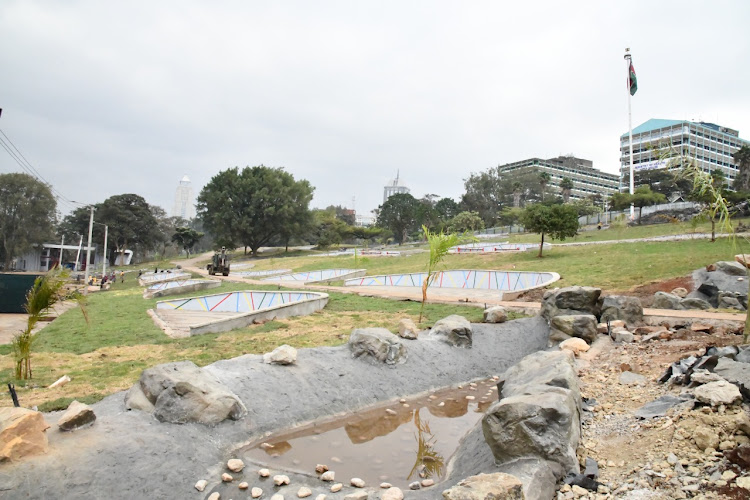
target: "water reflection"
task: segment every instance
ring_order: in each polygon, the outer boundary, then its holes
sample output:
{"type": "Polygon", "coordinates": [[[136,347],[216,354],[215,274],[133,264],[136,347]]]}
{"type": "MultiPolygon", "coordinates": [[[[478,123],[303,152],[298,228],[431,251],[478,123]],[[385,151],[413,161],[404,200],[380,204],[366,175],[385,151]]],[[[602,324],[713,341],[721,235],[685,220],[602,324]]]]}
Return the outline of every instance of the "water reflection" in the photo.
{"type": "Polygon", "coordinates": [[[483,412],[496,398],[495,383],[489,380],[459,389],[437,391],[430,396],[376,408],[280,433],[250,445],[241,451],[243,458],[273,469],[312,473],[318,463],[326,464],[335,471],[337,480],[345,481],[351,477],[362,477],[370,486],[386,480],[404,489],[415,478],[431,478],[438,482],[442,479],[447,463],[465,434],[481,419],[483,412]]]}

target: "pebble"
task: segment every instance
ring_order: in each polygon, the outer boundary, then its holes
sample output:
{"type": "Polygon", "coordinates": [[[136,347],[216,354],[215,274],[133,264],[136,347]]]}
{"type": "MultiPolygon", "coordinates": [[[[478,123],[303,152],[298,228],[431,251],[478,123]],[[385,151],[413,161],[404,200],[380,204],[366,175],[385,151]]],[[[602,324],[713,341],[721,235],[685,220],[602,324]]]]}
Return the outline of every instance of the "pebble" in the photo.
{"type": "Polygon", "coordinates": [[[270,500],[284,500],[284,496],[280,494],[274,494],[271,498],[270,500]]]}
{"type": "Polygon", "coordinates": [[[381,497],[381,500],[404,500],[404,495],[402,490],[396,487],[392,487],[384,492],[381,497]]]}
{"type": "Polygon", "coordinates": [[[262,488],[254,487],[251,490],[251,497],[254,498],[258,498],[262,496],[263,492],[262,488]]]}
{"type": "Polygon", "coordinates": [[[220,493],[216,492],[212,493],[211,493],[207,499],[208,500],[219,500],[220,498],[220,493]]]}
{"type": "Polygon", "coordinates": [[[445,404],[445,402],[440,402],[438,405],[438,407],[443,407],[445,404]]]}
{"type": "Polygon", "coordinates": [[[741,488],[745,489],[750,490],[750,477],[746,477],[742,476],[744,477],[738,477],[736,480],[736,485],[741,488]]]}
{"type": "Polygon", "coordinates": [[[323,464],[317,464],[315,468],[316,473],[321,474],[328,471],[329,469],[329,467],[327,465],[323,464]]]}
{"type": "Polygon", "coordinates": [[[391,483],[385,482],[381,482],[379,486],[383,489],[387,489],[392,487],[391,483]]]}
{"type": "Polygon", "coordinates": [[[403,398],[398,401],[403,404],[404,403],[406,403],[406,399],[403,398]]]}
{"type": "Polygon", "coordinates": [[[397,415],[397,412],[394,410],[389,408],[385,410],[386,414],[393,416],[397,415]]]}
{"type": "Polygon", "coordinates": [[[331,457],[331,462],[338,463],[342,463],[342,460],[340,458],[333,456],[335,457],[331,457]]]}
{"type": "Polygon", "coordinates": [[[229,482],[233,481],[233,476],[227,473],[223,473],[221,476],[222,481],[225,482],[229,482]]]}
{"type": "Polygon", "coordinates": [[[324,494],[320,494],[315,497],[315,500],[326,500],[326,495],[324,494]]]}
{"type": "Polygon", "coordinates": [[[335,493],[336,492],[340,491],[343,487],[343,484],[341,483],[336,483],[331,486],[330,491],[335,493]]]}
{"type": "Polygon", "coordinates": [[[308,488],[306,487],[302,487],[297,491],[297,496],[300,498],[305,498],[312,495],[312,491],[308,488]]]}
{"type": "Polygon", "coordinates": [[[235,472],[239,472],[243,470],[245,466],[244,462],[242,460],[238,459],[230,459],[227,463],[227,467],[230,471],[235,472]]]}
{"type": "Polygon", "coordinates": [[[269,469],[265,468],[258,470],[258,474],[262,477],[268,477],[270,476],[270,472],[269,469]]]}
{"type": "Polygon", "coordinates": [[[323,481],[334,481],[335,477],[335,472],[330,470],[325,472],[319,478],[323,481]]]}
{"type": "Polygon", "coordinates": [[[239,482],[238,488],[242,490],[245,490],[249,488],[249,484],[246,482],[241,482],[240,484],[239,482]]]}
{"type": "Polygon", "coordinates": [[[416,481],[409,484],[409,488],[412,490],[417,490],[421,489],[421,486],[420,482],[416,481]]]}
{"type": "Polygon", "coordinates": [[[344,497],[344,500],[367,500],[370,494],[366,491],[360,491],[362,490],[349,494],[344,497]]]}
{"type": "Polygon", "coordinates": [[[466,401],[467,400],[471,400],[470,401],[475,399],[475,397],[471,395],[469,395],[465,396],[466,401]]]}
{"type": "Polygon", "coordinates": [[[266,450],[270,449],[274,447],[275,446],[269,443],[265,442],[259,446],[259,447],[264,450],[266,450]]]}
{"type": "Polygon", "coordinates": [[[403,404],[403,408],[409,408],[410,405],[405,403],[403,404]]]}
{"type": "Polygon", "coordinates": [[[353,486],[359,488],[364,488],[365,486],[365,481],[360,478],[354,477],[356,478],[351,478],[350,483],[353,486]]]}
{"type": "Polygon", "coordinates": [[[738,475],[731,470],[725,470],[721,475],[721,479],[725,480],[726,481],[731,481],[731,480],[736,478],[737,476],[738,475]]]}
{"type": "Polygon", "coordinates": [[[207,480],[203,479],[201,480],[199,480],[195,485],[195,489],[201,492],[205,489],[208,483],[207,480]]]}
{"type": "Polygon", "coordinates": [[[425,479],[421,481],[421,486],[426,488],[427,487],[433,486],[435,484],[433,479],[425,479]]]}
{"type": "Polygon", "coordinates": [[[284,475],[275,475],[273,478],[274,484],[278,486],[290,484],[290,480],[288,476],[284,475]]]}

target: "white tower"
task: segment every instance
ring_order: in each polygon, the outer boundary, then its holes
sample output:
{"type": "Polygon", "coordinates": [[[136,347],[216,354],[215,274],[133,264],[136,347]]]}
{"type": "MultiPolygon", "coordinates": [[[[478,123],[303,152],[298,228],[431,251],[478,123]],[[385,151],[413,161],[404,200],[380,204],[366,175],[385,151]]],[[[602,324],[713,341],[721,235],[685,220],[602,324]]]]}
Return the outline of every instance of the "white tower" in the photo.
{"type": "Polygon", "coordinates": [[[389,181],[388,184],[384,187],[384,191],[383,202],[384,202],[391,196],[395,194],[406,194],[410,192],[410,189],[403,184],[400,178],[400,173],[401,172],[397,171],[397,175],[395,179],[389,181]]]}
{"type": "Polygon", "coordinates": [[[179,184],[176,190],[174,206],[173,205],[172,216],[179,217],[186,219],[191,219],[195,217],[195,209],[193,201],[193,191],[190,180],[186,174],[179,182],[179,184]]]}

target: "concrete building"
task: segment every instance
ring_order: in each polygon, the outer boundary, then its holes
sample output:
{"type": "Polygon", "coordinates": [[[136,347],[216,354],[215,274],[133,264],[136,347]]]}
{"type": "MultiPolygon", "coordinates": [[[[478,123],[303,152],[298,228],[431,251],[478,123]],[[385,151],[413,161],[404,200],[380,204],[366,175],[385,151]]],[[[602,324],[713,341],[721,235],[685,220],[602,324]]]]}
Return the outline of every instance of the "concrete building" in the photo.
{"type": "MultiPolygon", "coordinates": [[[[659,149],[663,149],[670,145],[675,151],[693,159],[704,172],[712,172],[718,169],[722,170],[729,185],[739,172],[731,155],[744,145],[750,146],[750,141],[739,138],[739,132],[730,128],[706,122],[696,122],[681,120],[651,119],[633,129],[633,163],[634,171],[660,168],[666,168],[668,160],[659,160],[659,149]]],[[[626,190],[629,186],[630,153],[629,148],[629,134],[620,135],[622,189],[626,190]]]]}
{"type": "MultiPolygon", "coordinates": [[[[26,253],[16,258],[11,266],[13,270],[32,272],[46,272],[60,264],[64,267],[74,270],[85,270],[86,253],[89,248],[85,244],[77,245],[63,245],[59,243],[44,243],[40,246],[36,246],[26,253]]],[[[103,257],[95,244],[90,249],[90,258],[89,265],[95,270],[101,271],[103,257]]]]}
{"type": "Polygon", "coordinates": [[[603,197],[607,197],[619,189],[619,175],[607,173],[594,168],[592,161],[569,156],[561,156],[548,159],[533,158],[498,166],[498,174],[531,170],[550,173],[551,178],[548,185],[558,192],[562,192],[558,186],[564,177],[570,178],[573,182],[570,199],[581,199],[598,194],[603,197]]]}
{"type": "Polygon", "coordinates": [[[171,215],[175,217],[180,217],[184,219],[191,219],[195,217],[195,210],[193,192],[191,181],[186,174],[179,182],[179,184],[176,190],[174,206],[171,215]]]}
{"type": "Polygon", "coordinates": [[[410,189],[404,185],[400,179],[400,175],[398,171],[395,179],[389,181],[387,185],[384,188],[383,203],[391,196],[395,194],[406,194],[410,192],[410,189]]]}

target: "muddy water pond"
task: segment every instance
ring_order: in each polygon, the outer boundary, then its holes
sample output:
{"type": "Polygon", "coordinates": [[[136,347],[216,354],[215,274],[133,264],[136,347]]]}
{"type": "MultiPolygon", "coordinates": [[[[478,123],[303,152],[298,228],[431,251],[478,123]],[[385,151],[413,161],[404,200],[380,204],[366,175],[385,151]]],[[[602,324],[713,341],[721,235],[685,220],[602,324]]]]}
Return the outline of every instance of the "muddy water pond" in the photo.
{"type": "Polygon", "coordinates": [[[497,398],[496,380],[488,379],[454,388],[439,390],[419,398],[406,399],[365,411],[311,424],[288,432],[282,432],[250,444],[240,451],[244,459],[269,468],[273,471],[284,470],[313,475],[317,464],[325,464],[334,472],[336,481],[347,484],[352,477],[362,478],[370,487],[386,481],[403,488],[415,481],[432,478],[438,484],[447,472],[447,464],[463,438],[480,420],[484,412],[497,398]]]}

